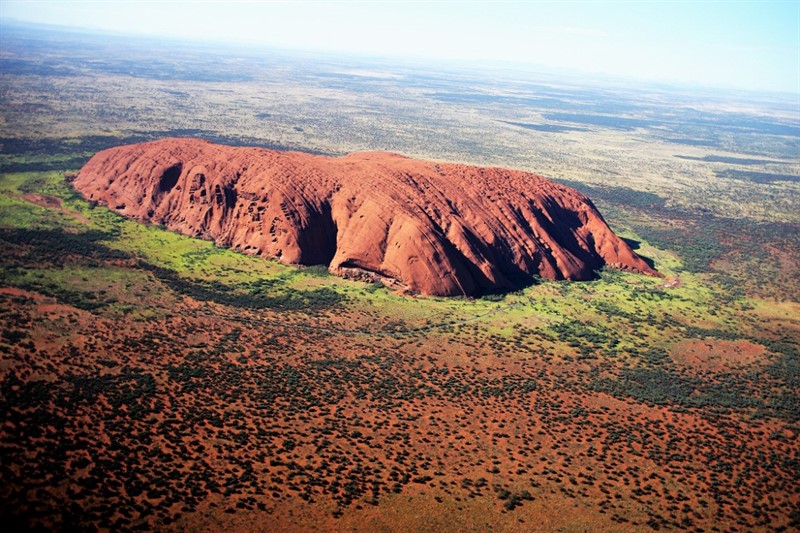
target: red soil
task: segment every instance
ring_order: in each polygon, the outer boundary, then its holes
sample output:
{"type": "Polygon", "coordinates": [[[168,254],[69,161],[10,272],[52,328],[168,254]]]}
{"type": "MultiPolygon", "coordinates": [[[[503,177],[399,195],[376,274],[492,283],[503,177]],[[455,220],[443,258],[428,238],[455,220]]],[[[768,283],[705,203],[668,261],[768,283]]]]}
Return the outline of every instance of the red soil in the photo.
{"type": "MultiPolygon", "coordinates": [[[[2,382],[0,436],[4,449],[0,498],[33,528],[183,531],[564,531],[734,530],[755,531],[790,527],[789,509],[797,508],[797,433],[789,421],[735,412],[650,404],[597,391],[588,384],[596,366],[558,358],[533,335],[498,338],[476,324],[452,330],[379,337],[294,328],[298,324],[326,327],[339,317],[355,326],[375,321],[369,310],[344,306],[311,315],[270,309],[239,309],[173,295],[169,305],[151,309],[159,318],[120,318],[49,304],[37,293],[0,289],[0,315],[9,330],[26,333],[19,342],[0,344],[2,382]],[[508,510],[504,492],[529,495],[518,508],[508,510]]],[[[738,341],[720,345],[756,355],[757,346],[738,341]]]]}
{"type": "Polygon", "coordinates": [[[745,340],[732,341],[717,339],[687,339],[677,344],[672,348],[671,353],[673,360],[680,365],[690,369],[715,372],[728,371],[735,368],[765,363],[766,349],[761,345],[745,340]]]}
{"type": "Polygon", "coordinates": [[[33,193],[29,193],[21,196],[23,199],[41,207],[53,209],[57,209],[64,214],[75,219],[84,224],[90,224],[89,220],[80,214],[69,210],[64,207],[60,198],[52,196],[33,193]]]}

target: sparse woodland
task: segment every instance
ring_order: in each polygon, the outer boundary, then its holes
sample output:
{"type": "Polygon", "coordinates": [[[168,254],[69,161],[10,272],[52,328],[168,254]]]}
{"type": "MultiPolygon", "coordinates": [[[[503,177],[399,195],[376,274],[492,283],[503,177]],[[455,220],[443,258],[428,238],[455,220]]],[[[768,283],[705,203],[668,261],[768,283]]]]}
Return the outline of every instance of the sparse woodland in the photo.
{"type": "Polygon", "coordinates": [[[0,258],[0,515],[6,527],[78,530],[378,530],[573,530],[790,531],[800,529],[800,351],[797,188],[796,133],[778,103],[738,129],[718,102],[704,106],[713,128],[682,107],[621,90],[597,92],[501,76],[494,79],[397,67],[401,81],[342,73],[340,66],[290,57],[243,57],[236,65],[220,54],[196,63],[196,52],[182,48],[143,64],[151,49],[130,49],[128,63],[87,46],[61,47],[11,34],[8,49],[17,62],[1,69],[0,258]],[[384,287],[327,276],[324,267],[291,268],[122,218],[80,198],[65,178],[100,148],[181,133],[222,142],[301,148],[336,154],[356,149],[390,149],[421,157],[523,168],[562,180],[590,196],[611,226],[667,277],[663,280],[608,270],[586,283],[543,282],[514,293],[477,299],[416,298],[394,294],[384,287]],[[584,103],[581,113],[550,108],[546,98],[584,103]]]}

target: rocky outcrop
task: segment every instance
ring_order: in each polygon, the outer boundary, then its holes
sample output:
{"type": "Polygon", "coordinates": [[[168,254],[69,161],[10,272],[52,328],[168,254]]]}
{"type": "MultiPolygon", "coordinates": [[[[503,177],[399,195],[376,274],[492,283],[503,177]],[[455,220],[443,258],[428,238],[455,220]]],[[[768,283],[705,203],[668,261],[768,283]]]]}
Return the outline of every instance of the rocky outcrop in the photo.
{"type": "Polygon", "coordinates": [[[603,265],[641,273],[656,274],[608,226],[588,198],[572,189],[527,172],[417,160],[391,153],[377,152],[354,153],[338,158],[301,153],[216,145],[197,139],[169,139],[119,147],[97,153],[80,171],[73,184],[87,199],[100,202],[124,215],[156,223],[185,234],[213,240],[249,254],[275,258],[286,264],[324,264],[335,274],[362,279],[374,279],[416,293],[431,295],[473,295],[522,287],[538,276],[550,279],[586,280],[603,265]]]}

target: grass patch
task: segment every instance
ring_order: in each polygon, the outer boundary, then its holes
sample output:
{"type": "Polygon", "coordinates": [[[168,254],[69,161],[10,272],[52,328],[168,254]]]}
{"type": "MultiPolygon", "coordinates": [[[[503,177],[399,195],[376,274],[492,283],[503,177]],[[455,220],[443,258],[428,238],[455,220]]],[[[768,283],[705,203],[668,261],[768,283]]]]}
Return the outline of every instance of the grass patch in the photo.
{"type": "MultiPolygon", "coordinates": [[[[576,321],[595,333],[606,324],[623,332],[647,331],[655,335],[666,316],[685,316],[711,327],[723,323],[724,314],[715,316],[715,297],[705,278],[687,272],[682,261],[673,253],[653,244],[630,230],[619,231],[640,253],[652,260],[659,271],[670,277],[681,271],[683,286],[665,291],[664,280],[608,270],[602,271],[598,280],[579,283],[543,282],[516,293],[478,298],[416,298],[397,295],[382,287],[344,280],[330,275],[324,267],[298,268],[216,247],[213,243],[175,233],[158,226],[142,224],[83,201],[58,172],[4,174],[0,179],[0,202],[13,208],[6,211],[0,240],[17,251],[6,263],[8,267],[36,267],[36,261],[49,262],[52,267],[90,267],[117,260],[130,261],[134,268],[149,272],[176,294],[240,308],[319,312],[328,309],[349,309],[364,316],[382,317],[374,326],[399,332],[429,327],[458,327],[480,320],[488,334],[510,339],[518,336],[517,328],[538,328],[576,321]],[[62,209],[44,208],[20,199],[18,195],[32,193],[49,195],[62,199],[62,209]],[[78,213],[84,222],[68,215],[78,213]]],[[[554,343],[575,344],[573,352],[589,356],[593,350],[611,354],[636,346],[634,341],[611,346],[573,332],[561,339],[567,333],[548,329],[554,343]]],[[[80,301],[80,306],[93,307],[92,301],[80,301]]]]}

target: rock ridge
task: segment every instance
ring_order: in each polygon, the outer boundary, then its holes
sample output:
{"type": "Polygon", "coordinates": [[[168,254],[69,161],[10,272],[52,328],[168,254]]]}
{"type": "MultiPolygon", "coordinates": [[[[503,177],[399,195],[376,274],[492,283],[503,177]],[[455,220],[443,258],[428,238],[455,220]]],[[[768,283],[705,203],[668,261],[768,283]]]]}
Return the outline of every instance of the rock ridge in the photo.
{"type": "Polygon", "coordinates": [[[223,146],[196,139],[167,139],[117,147],[98,152],[80,171],[72,184],[89,200],[100,202],[121,214],[215,242],[252,255],[275,258],[284,263],[305,265],[324,264],[335,275],[376,281],[414,293],[443,296],[476,295],[521,288],[539,277],[556,280],[587,280],[603,265],[651,275],[659,275],[610,229],[590,200],[575,190],[530,173],[515,170],[419,160],[388,152],[361,152],[335,157],[248,147],[223,146]]]}

